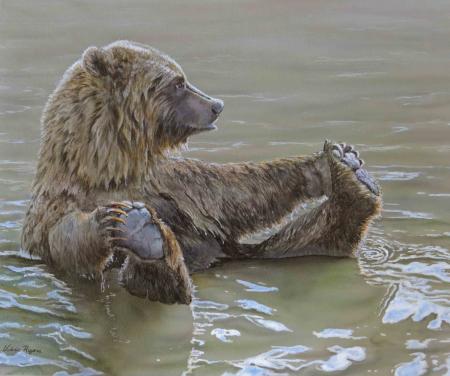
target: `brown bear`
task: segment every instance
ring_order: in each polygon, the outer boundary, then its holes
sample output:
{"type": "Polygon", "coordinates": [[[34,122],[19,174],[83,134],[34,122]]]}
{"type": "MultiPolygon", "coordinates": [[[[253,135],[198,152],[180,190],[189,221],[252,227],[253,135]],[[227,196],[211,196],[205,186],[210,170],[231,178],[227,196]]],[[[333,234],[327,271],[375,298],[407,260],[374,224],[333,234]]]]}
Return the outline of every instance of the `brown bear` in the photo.
{"type": "Polygon", "coordinates": [[[25,218],[21,246],[57,269],[97,279],[111,270],[119,268],[120,283],[132,294],[167,303],[191,303],[190,273],[205,269],[225,260],[261,258],[268,259],[310,255],[353,256],[372,218],[379,212],[381,201],[378,186],[362,167],[358,154],[350,145],[325,143],[324,150],[310,156],[285,158],[267,162],[219,164],[171,156],[171,151],[186,143],[189,136],[215,128],[215,122],[223,108],[223,102],[206,95],[189,83],[180,66],[168,56],[148,46],[128,41],[119,41],[102,48],[91,47],[68,69],[46,105],[42,118],[42,139],[36,176],[33,185],[31,202],[25,218]],[[259,244],[246,244],[239,241],[243,236],[280,223],[300,202],[323,197],[328,198],[308,213],[282,225],[277,233],[259,244]]]}

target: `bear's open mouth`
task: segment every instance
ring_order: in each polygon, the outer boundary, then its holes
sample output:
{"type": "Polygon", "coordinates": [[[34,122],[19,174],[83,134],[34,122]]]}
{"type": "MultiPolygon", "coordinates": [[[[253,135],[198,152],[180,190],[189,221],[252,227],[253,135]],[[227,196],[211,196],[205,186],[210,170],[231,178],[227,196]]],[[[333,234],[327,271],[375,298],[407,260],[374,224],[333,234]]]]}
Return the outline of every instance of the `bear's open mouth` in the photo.
{"type": "Polygon", "coordinates": [[[206,131],[212,130],[216,130],[217,128],[217,126],[216,126],[215,122],[209,124],[205,127],[201,129],[204,129],[206,131]]]}
{"type": "Polygon", "coordinates": [[[193,134],[195,134],[207,131],[216,130],[217,128],[217,126],[214,121],[212,123],[202,126],[192,125],[188,125],[188,126],[192,131],[193,134]]]}

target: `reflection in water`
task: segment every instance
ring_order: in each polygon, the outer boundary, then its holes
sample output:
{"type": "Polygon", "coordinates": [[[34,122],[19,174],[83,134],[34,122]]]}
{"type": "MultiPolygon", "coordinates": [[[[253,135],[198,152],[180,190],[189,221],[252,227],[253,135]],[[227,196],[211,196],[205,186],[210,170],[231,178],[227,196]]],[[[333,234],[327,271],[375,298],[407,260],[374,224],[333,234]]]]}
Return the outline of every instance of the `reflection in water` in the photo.
{"type": "Polygon", "coordinates": [[[239,331],[235,329],[228,329],[216,328],[211,331],[211,334],[223,342],[232,342],[232,339],[228,337],[240,336],[241,335],[239,331]]]}
{"type": "Polygon", "coordinates": [[[368,283],[380,284],[388,286],[388,293],[385,298],[382,322],[391,324],[396,323],[410,318],[414,321],[428,320],[427,328],[432,329],[441,329],[444,322],[450,324],[450,292],[444,282],[450,282],[450,255],[448,249],[436,246],[429,246],[410,244],[406,245],[391,240],[388,249],[386,238],[373,236],[362,251],[360,255],[360,265],[363,272],[368,278],[368,283]],[[377,251],[385,253],[390,247],[392,253],[381,263],[373,263],[373,256],[377,251]]]}
{"type": "Polygon", "coordinates": [[[427,372],[428,368],[427,362],[425,360],[426,357],[424,353],[416,353],[412,355],[416,357],[410,362],[400,364],[395,370],[395,376],[411,376],[409,375],[419,376],[423,375],[427,372]]]}
{"type": "Polygon", "coordinates": [[[246,310],[253,310],[257,312],[263,313],[268,315],[272,315],[275,310],[276,312],[276,310],[263,304],[256,302],[258,301],[246,299],[241,299],[243,300],[238,300],[235,302],[239,305],[238,306],[246,310]]]}
{"type": "Polygon", "coordinates": [[[48,359],[39,356],[29,355],[27,352],[19,351],[12,355],[9,356],[4,353],[0,353],[0,364],[7,367],[9,366],[14,367],[42,367],[65,370],[55,373],[55,375],[69,375],[68,371],[72,372],[77,371],[83,375],[98,375],[103,374],[94,369],[85,367],[80,363],[69,358],[61,356],[59,361],[48,359]]]}
{"type": "Polygon", "coordinates": [[[304,353],[311,352],[311,348],[300,345],[294,346],[272,346],[271,350],[263,353],[240,360],[214,361],[208,361],[200,357],[205,354],[199,350],[191,352],[191,358],[190,369],[184,374],[189,374],[197,367],[203,364],[214,365],[231,365],[239,370],[235,373],[225,372],[224,375],[285,375],[287,371],[299,371],[306,368],[312,368],[328,372],[345,370],[351,366],[353,362],[362,362],[366,357],[366,352],[365,348],[357,346],[345,348],[337,345],[329,347],[327,351],[335,354],[326,359],[307,360],[311,357],[304,353]]]}
{"type": "MultiPolygon", "coordinates": [[[[207,374],[212,371],[226,375],[282,375],[307,369],[326,372],[345,370],[362,363],[373,356],[373,343],[389,341],[389,335],[358,326],[354,328],[327,328],[311,331],[317,339],[328,342],[322,344],[312,340],[310,335],[293,337],[298,341],[296,345],[280,346],[269,345],[269,350],[240,358],[237,351],[219,346],[222,351],[217,351],[216,338],[226,346],[236,346],[241,349],[244,344],[238,344],[244,334],[241,329],[243,319],[274,333],[280,332],[280,328],[291,331],[286,324],[276,320],[278,315],[276,310],[256,300],[260,296],[276,294],[280,289],[245,280],[236,280],[253,299],[226,300],[227,304],[201,300],[197,296],[192,306],[194,318],[193,346],[185,374],[207,374]],[[255,311],[260,315],[249,315],[244,311],[255,311]],[[262,322],[272,322],[268,325],[260,325],[262,322]],[[341,344],[329,344],[334,340],[341,344]],[[228,370],[231,365],[237,370],[228,370]]],[[[369,285],[382,285],[387,294],[380,303],[377,314],[383,324],[392,325],[410,321],[425,322],[428,329],[441,330],[450,317],[450,293],[445,285],[449,280],[448,251],[441,247],[406,244],[387,238],[379,227],[375,227],[360,252],[358,261],[360,270],[369,285]]],[[[411,338],[403,342],[404,349],[409,353],[404,362],[391,363],[396,375],[421,375],[431,368],[436,371],[449,371],[446,357],[441,357],[425,352],[434,342],[439,349],[449,344],[444,334],[421,340],[411,338]]],[[[227,291],[239,289],[230,285],[233,281],[232,276],[215,273],[216,277],[227,291]]],[[[293,338],[283,337],[288,344],[293,338]]],[[[223,272],[231,273],[227,267],[223,272]]],[[[197,291],[197,295],[203,295],[202,291],[197,291]]],[[[359,374],[356,368],[353,374],[359,374]]]]}
{"type": "MultiPolygon", "coordinates": [[[[3,350],[0,354],[0,365],[12,370],[16,367],[27,369],[26,374],[34,374],[38,368],[56,371],[63,371],[69,374],[76,372],[85,375],[96,375],[102,372],[95,370],[95,357],[83,348],[83,342],[91,340],[92,334],[72,323],[77,323],[77,309],[71,298],[72,290],[63,282],[47,271],[44,265],[37,264],[30,266],[29,260],[9,256],[3,260],[1,274],[4,282],[0,294],[0,307],[2,311],[2,322],[0,326],[0,338],[5,339],[2,343],[3,350]]],[[[15,257],[20,257],[18,252],[15,257]]]]}
{"type": "Polygon", "coordinates": [[[321,338],[332,338],[353,339],[362,339],[366,337],[357,337],[353,336],[353,330],[349,329],[344,329],[328,328],[318,332],[314,331],[313,333],[316,337],[321,338]]]}
{"type": "Polygon", "coordinates": [[[269,292],[278,291],[278,287],[267,287],[260,284],[254,283],[248,281],[240,280],[239,279],[235,281],[246,287],[247,287],[246,291],[253,292],[269,292]]]}
{"type": "Polygon", "coordinates": [[[404,181],[413,180],[420,176],[420,173],[416,172],[405,172],[393,171],[389,171],[384,173],[377,176],[377,177],[379,181],[404,181]]]}

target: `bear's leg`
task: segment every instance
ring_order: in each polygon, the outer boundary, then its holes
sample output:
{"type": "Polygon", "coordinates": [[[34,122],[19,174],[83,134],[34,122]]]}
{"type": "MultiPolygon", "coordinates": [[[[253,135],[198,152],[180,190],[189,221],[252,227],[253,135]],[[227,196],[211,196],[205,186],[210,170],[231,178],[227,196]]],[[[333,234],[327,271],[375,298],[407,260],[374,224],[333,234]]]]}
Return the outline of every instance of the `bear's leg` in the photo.
{"type": "Polygon", "coordinates": [[[43,253],[42,256],[46,261],[64,272],[82,275],[95,279],[99,278],[101,274],[112,254],[116,241],[114,228],[115,224],[125,222],[119,217],[123,212],[116,204],[104,207],[100,207],[91,212],[86,212],[76,209],[69,212],[63,217],[49,230],[48,242],[49,254],[43,253]]]}
{"type": "Polygon", "coordinates": [[[126,202],[117,203],[122,213],[118,216],[120,220],[110,229],[117,234],[115,238],[114,253],[105,269],[106,270],[116,267],[120,267],[120,284],[133,295],[168,304],[176,303],[189,304],[191,300],[191,286],[189,276],[179,244],[170,228],[160,220],[155,210],[139,202],[126,202]]]}
{"type": "Polygon", "coordinates": [[[324,148],[329,163],[332,181],[332,191],[326,201],[306,214],[287,224],[276,234],[262,243],[255,245],[243,245],[242,254],[251,258],[279,258],[309,255],[347,256],[354,256],[356,250],[364,236],[369,223],[373,217],[379,213],[381,205],[380,191],[376,183],[365,170],[361,168],[363,162],[358,158],[359,154],[350,146],[343,144],[333,144],[326,142],[324,148]]]}

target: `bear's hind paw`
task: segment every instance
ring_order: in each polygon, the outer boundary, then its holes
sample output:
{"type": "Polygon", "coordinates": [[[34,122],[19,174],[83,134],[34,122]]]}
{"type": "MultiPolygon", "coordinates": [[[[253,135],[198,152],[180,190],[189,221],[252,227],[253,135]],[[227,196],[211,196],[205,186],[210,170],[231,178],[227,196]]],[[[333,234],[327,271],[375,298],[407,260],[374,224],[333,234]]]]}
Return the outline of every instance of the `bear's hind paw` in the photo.
{"type": "Polygon", "coordinates": [[[324,151],[330,153],[334,159],[345,165],[350,168],[351,168],[359,182],[363,184],[370,192],[379,197],[381,192],[379,186],[375,179],[364,169],[362,168],[364,165],[364,161],[360,157],[360,153],[351,145],[344,143],[333,143],[329,141],[326,141],[324,147],[324,151]]]}

